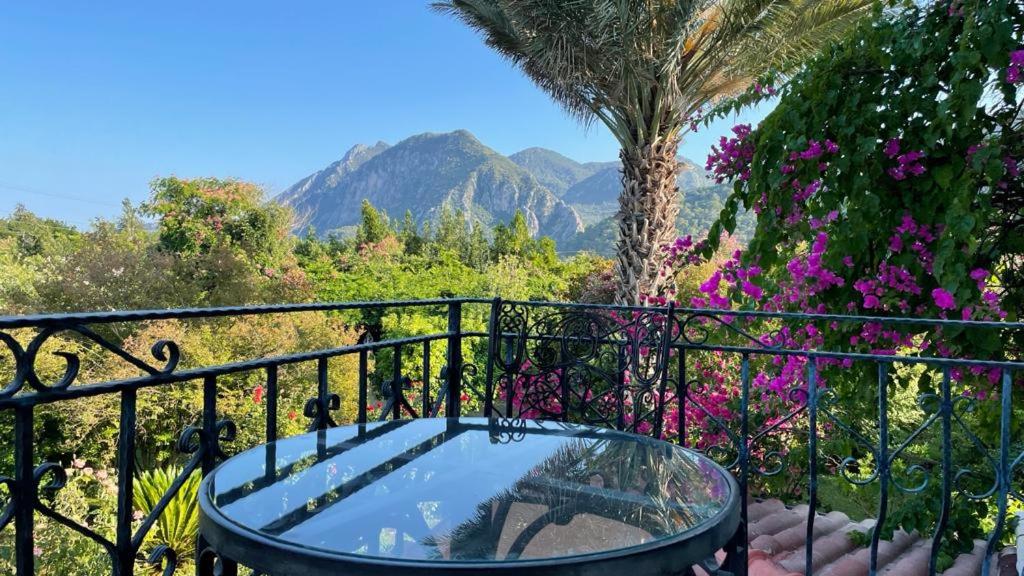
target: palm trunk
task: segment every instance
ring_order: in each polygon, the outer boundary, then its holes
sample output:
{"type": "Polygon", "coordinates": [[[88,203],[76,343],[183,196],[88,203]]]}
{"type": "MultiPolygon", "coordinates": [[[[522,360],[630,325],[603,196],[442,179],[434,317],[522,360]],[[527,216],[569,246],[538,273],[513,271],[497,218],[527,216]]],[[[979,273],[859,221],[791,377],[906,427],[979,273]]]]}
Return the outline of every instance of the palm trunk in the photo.
{"type": "Polygon", "coordinates": [[[671,274],[662,275],[662,266],[665,260],[665,253],[662,248],[676,239],[676,218],[679,212],[678,187],[676,182],[678,138],[671,138],[634,150],[624,150],[620,152],[623,168],[623,190],[619,199],[620,207],[617,217],[619,232],[616,260],[616,267],[619,283],[616,292],[617,304],[643,305],[642,297],[658,295],[673,284],[671,274]]]}

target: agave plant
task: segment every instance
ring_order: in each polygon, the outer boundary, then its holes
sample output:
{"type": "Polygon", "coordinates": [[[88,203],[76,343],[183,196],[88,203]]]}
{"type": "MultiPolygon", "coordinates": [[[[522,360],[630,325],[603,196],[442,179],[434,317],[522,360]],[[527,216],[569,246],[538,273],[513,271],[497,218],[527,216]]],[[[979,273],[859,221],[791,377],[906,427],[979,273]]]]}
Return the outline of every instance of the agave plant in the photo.
{"type": "MultiPolygon", "coordinates": [[[[146,542],[152,546],[166,546],[172,550],[178,558],[190,558],[194,552],[199,524],[198,494],[201,478],[199,472],[193,472],[184,482],[179,490],[170,500],[146,537],[146,542]]],[[[136,479],[133,501],[135,508],[147,516],[154,511],[161,498],[171,489],[174,482],[182,473],[182,469],[174,465],[142,472],[136,479]]]]}
{"type": "Polygon", "coordinates": [[[619,201],[616,267],[619,279],[615,298],[622,304],[643,304],[642,296],[660,294],[672,277],[660,274],[664,257],[661,248],[673,240],[679,207],[676,181],[678,146],[694,114],[707,104],[745,90],[761,75],[791,71],[824,44],[843,35],[861,18],[871,13],[872,0],[441,0],[434,7],[449,12],[483,34],[488,45],[509,59],[573,116],[587,123],[597,119],[608,127],[621,146],[623,188],[619,201]]]}

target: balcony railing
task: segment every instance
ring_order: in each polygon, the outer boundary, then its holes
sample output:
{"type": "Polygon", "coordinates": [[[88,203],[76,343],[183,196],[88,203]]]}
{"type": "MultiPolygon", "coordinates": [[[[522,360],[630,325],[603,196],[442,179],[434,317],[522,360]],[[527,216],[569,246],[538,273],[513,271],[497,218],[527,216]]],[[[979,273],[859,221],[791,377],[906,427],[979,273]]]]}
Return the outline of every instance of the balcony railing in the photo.
{"type": "MultiPolygon", "coordinates": [[[[985,572],[1009,534],[1011,509],[1023,502],[1018,478],[1024,454],[1024,409],[1013,405],[1024,363],[1003,358],[957,358],[949,346],[931,346],[944,354],[911,353],[913,337],[1015,340],[1024,328],[1022,323],[654,308],[468,299],[403,302],[315,304],[0,317],[7,384],[0,386],[0,444],[13,450],[11,470],[0,470],[0,538],[14,526],[7,550],[19,576],[35,574],[38,551],[33,530],[41,515],[91,540],[107,552],[113,575],[131,575],[146,561],[170,575],[179,565],[176,551],[160,545],[145,555],[146,537],[172,498],[194,472],[206,473],[239,447],[237,424],[224,417],[223,381],[257,374],[264,414],[257,440],[274,441],[282,428],[281,398],[307,397],[301,413],[286,414],[312,431],[355,421],[475,414],[584,422],[655,435],[705,452],[733,471],[744,494],[742,531],[728,551],[725,569],[741,575],[747,571],[747,501],[769,496],[807,505],[803,571],[815,573],[815,519],[822,508],[822,481],[841,479],[872,497],[876,527],[865,536],[872,574],[878,564],[878,549],[895,520],[890,517],[895,500],[918,499],[931,537],[929,574],[941,569],[941,553],[952,549],[953,511],[970,504],[985,535],[985,572]],[[52,495],[64,487],[68,456],[40,451],[40,417],[57,405],[101,397],[117,399],[120,418],[115,440],[117,509],[110,533],[99,533],[52,507],[52,495]],[[174,340],[154,340],[147,358],[121,344],[115,335],[134,326],[177,320],[187,329],[215,330],[234,317],[299,314],[339,316],[362,331],[358,340],[327,347],[199,366],[174,340]],[[181,472],[148,514],[140,518],[133,504],[136,472],[145,467],[137,446],[139,395],[173,387],[194,387],[202,403],[193,424],[180,431],[181,472]],[[811,336],[823,333],[851,335],[851,342],[885,333],[904,343],[893,352],[822,349],[811,336]],[[131,375],[83,382],[83,350],[118,357],[131,375]],[[402,327],[403,314],[429,315],[441,329],[420,333],[402,327]],[[332,387],[331,359],[350,358],[345,369],[354,386],[342,390],[332,387]],[[280,381],[281,370],[297,365],[316,366],[309,381],[280,381]],[[56,379],[45,377],[41,358],[61,361],[56,379]],[[803,347],[786,346],[791,331],[801,329],[803,347]]],[[[195,566],[207,570],[216,560],[200,541],[195,566]]]]}

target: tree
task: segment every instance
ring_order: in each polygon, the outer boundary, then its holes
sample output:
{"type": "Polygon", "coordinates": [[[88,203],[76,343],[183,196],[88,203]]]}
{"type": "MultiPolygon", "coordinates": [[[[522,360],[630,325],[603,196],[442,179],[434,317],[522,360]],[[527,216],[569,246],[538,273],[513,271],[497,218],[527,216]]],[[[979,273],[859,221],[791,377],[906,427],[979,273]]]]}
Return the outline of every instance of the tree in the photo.
{"type": "Polygon", "coordinates": [[[387,215],[377,210],[367,199],[363,199],[361,207],[361,222],[356,234],[356,241],[358,245],[369,244],[377,244],[394,233],[387,215]]]}
{"type": "Polygon", "coordinates": [[[262,189],[253,184],[237,180],[210,178],[185,179],[168,177],[155,179],[151,184],[151,198],[140,207],[143,213],[157,218],[159,243],[162,250],[184,256],[210,255],[216,248],[239,250],[261,267],[274,267],[290,254],[292,239],[290,233],[291,211],[280,204],[265,201],[262,189]]]}
{"type": "Polygon", "coordinates": [[[460,210],[451,210],[447,204],[442,206],[436,225],[433,238],[435,253],[449,251],[459,255],[465,254],[468,241],[468,233],[464,213],[460,210]]]}
{"type": "Polygon", "coordinates": [[[840,36],[858,19],[870,13],[871,0],[599,0],[444,0],[433,4],[438,9],[452,14],[484,34],[486,43],[518,66],[572,116],[585,121],[599,120],[611,130],[621,147],[623,189],[619,201],[616,267],[619,278],[617,301],[639,305],[643,296],[659,293],[669,277],[661,275],[664,247],[674,239],[678,192],[676,182],[678,145],[692,120],[704,106],[725,95],[737,94],[767,72],[792,70],[811,51],[840,36]]]}
{"type": "Polygon", "coordinates": [[[508,225],[500,223],[494,227],[494,249],[495,261],[506,255],[525,256],[532,250],[533,241],[523,213],[517,209],[508,225]]]}
{"type": "Polygon", "coordinates": [[[419,228],[410,210],[406,210],[399,234],[406,254],[414,255],[418,255],[422,254],[425,244],[425,240],[424,236],[420,234],[419,228]]]}

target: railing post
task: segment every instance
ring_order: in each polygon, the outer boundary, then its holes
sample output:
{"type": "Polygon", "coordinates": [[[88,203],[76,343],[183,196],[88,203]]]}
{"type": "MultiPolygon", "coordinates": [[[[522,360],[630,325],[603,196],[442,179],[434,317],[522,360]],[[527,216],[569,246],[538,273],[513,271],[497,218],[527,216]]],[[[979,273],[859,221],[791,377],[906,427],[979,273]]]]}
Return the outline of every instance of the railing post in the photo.
{"type": "Polygon", "coordinates": [[[135,561],[133,541],[132,519],[134,511],[133,494],[133,482],[135,450],[137,390],[127,389],[121,393],[120,412],[121,421],[119,429],[117,451],[118,483],[116,525],[117,575],[128,576],[133,574],[135,561]]]}
{"type": "Polygon", "coordinates": [[[402,413],[404,401],[404,394],[401,368],[402,350],[402,346],[395,346],[393,349],[393,362],[392,379],[390,384],[392,397],[392,419],[397,420],[402,418],[402,413]]]}
{"type": "Polygon", "coordinates": [[[461,413],[461,394],[462,356],[462,332],[461,323],[462,301],[451,301],[448,305],[448,323],[447,376],[447,393],[446,415],[450,417],[459,417],[461,413]]]}
{"type": "Polygon", "coordinates": [[[202,429],[206,444],[202,447],[201,472],[204,477],[215,468],[217,459],[218,435],[216,428],[216,406],[217,388],[215,376],[206,376],[203,380],[203,400],[202,429]]]}
{"type": "Polygon", "coordinates": [[[891,475],[889,456],[888,390],[888,376],[889,364],[884,362],[878,362],[878,395],[879,439],[879,448],[876,460],[876,464],[879,476],[879,503],[875,525],[871,531],[871,539],[869,549],[869,575],[874,576],[878,571],[878,551],[880,539],[887,518],[889,487],[891,475]]]}
{"type": "MultiPolygon", "coordinates": [[[[499,319],[502,301],[500,297],[495,297],[491,304],[490,314],[488,324],[488,348],[485,372],[485,382],[484,417],[492,417],[493,407],[494,386],[493,382],[494,372],[494,365],[499,349],[499,319]]],[[[505,392],[511,394],[510,389],[505,392]]]]}
{"type": "Polygon", "coordinates": [[[421,401],[421,417],[426,418],[430,416],[431,400],[430,395],[431,393],[430,388],[431,366],[430,358],[431,348],[431,342],[428,340],[423,342],[421,401]]]}
{"type": "Polygon", "coordinates": [[[809,355],[807,359],[807,379],[808,427],[809,434],[808,447],[809,476],[808,481],[808,513],[805,546],[805,574],[813,574],[813,566],[814,523],[816,516],[817,497],[818,451],[817,442],[818,438],[817,421],[819,399],[815,356],[809,355]]]}
{"type": "Polygon", "coordinates": [[[277,414],[278,408],[278,397],[279,393],[278,376],[278,366],[275,365],[267,368],[266,373],[266,380],[267,384],[266,393],[267,397],[266,410],[266,426],[265,435],[267,443],[277,441],[278,416],[277,414]]]}
{"type": "Polygon", "coordinates": [[[940,512],[932,538],[931,551],[929,563],[928,574],[933,575],[937,573],[940,550],[948,523],[951,507],[953,484],[952,459],[952,406],[951,383],[951,367],[947,365],[943,367],[939,416],[941,427],[941,505],[940,512]]]}
{"type": "MultiPolygon", "coordinates": [[[[358,354],[358,397],[357,420],[357,424],[367,424],[368,385],[368,353],[366,349],[361,349],[358,354]]],[[[369,341],[365,334],[360,338],[359,343],[364,344],[369,341]]]]}
{"type": "Polygon", "coordinates": [[[687,374],[687,348],[680,346],[677,348],[678,354],[678,380],[676,384],[677,410],[677,431],[679,438],[679,444],[684,447],[687,447],[686,414],[687,374]]]}
{"type": "Polygon", "coordinates": [[[15,500],[15,551],[16,575],[21,576],[32,576],[34,572],[34,510],[37,497],[37,489],[33,472],[34,447],[33,410],[32,406],[20,406],[15,409],[14,447],[15,451],[15,493],[11,495],[15,500]]]}

